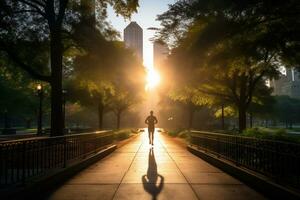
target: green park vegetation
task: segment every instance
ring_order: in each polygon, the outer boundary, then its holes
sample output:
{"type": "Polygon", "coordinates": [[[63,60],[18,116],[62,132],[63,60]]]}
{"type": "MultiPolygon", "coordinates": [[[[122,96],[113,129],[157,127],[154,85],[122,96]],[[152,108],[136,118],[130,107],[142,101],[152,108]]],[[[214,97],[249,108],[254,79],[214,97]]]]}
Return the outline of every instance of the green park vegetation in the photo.
{"type": "Polygon", "coordinates": [[[188,130],[173,130],[169,131],[166,131],[167,134],[172,137],[178,137],[186,140],[189,141],[189,139],[190,131],[188,130]]]}
{"type": "MultiPolygon", "coordinates": [[[[166,104],[165,112],[174,113],[173,107],[181,106],[185,112],[181,112],[185,117],[178,119],[175,124],[180,124],[183,119],[186,123],[185,128],[192,129],[201,123],[205,127],[201,117],[197,116],[197,124],[193,124],[195,116],[198,112],[206,113],[206,121],[216,121],[215,118],[225,118],[233,120],[237,119],[238,123],[237,131],[242,134],[246,130],[248,125],[253,126],[253,118],[271,121],[275,124],[279,121],[285,123],[287,127],[299,121],[299,100],[283,96],[271,97],[272,89],[267,86],[266,80],[278,78],[282,66],[299,67],[299,40],[296,36],[299,29],[299,3],[294,0],[282,2],[273,2],[261,0],[248,2],[240,1],[217,1],[203,0],[185,1],[181,0],[169,6],[169,10],[157,17],[162,26],[157,35],[157,39],[167,43],[172,49],[163,72],[171,81],[162,91],[162,103],[166,104]]],[[[210,130],[217,129],[211,122],[212,127],[206,126],[210,130]]],[[[223,123],[222,129],[226,128],[223,123]]]]}
{"type": "Polygon", "coordinates": [[[123,140],[128,138],[133,135],[138,134],[138,132],[134,129],[122,129],[114,131],[115,135],[115,139],[118,140],[123,140]]]}
{"type": "MultiPolygon", "coordinates": [[[[300,135],[296,134],[288,134],[287,130],[285,129],[279,128],[273,129],[275,128],[254,127],[256,128],[248,128],[241,133],[236,133],[232,131],[213,131],[216,133],[228,134],[232,135],[236,135],[245,137],[249,137],[266,140],[270,140],[287,142],[300,143],[300,135]]],[[[190,134],[193,133],[193,134],[197,134],[197,132],[192,132],[192,130],[186,130],[176,129],[178,130],[174,130],[166,131],[166,134],[172,137],[177,137],[186,140],[188,143],[190,140],[190,134]]]]}
{"type": "Polygon", "coordinates": [[[1,87],[0,111],[4,118],[5,127],[9,128],[12,121],[20,124],[20,118],[25,117],[29,128],[36,118],[37,112],[36,83],[42,83],[46,91],[46,104],[44,109],[49,116],[46,121],[50,124],[52,136],[63,134],[63,89],[67,89],[67,107],[73,115],[69,117],[76,123],[82,119],[76,110],[87,118],[88,110],[98,110],[98,128],[103,129],[103,113],[113,110],[117,118],[116,127],[120,127],[121,115],[128,110],[130,106],[139,102],[140,93],[136,91],[138,87],[143,87],[143,69],[142,65],[129,50],[125,49],[124,45],[118,41],[118,34],[106,21],[106,10],[109,5],[120,15],[127,19],[137,10],[138,2],[134,0],[92,1],[83,0],[79,1],[58,0],[40,1],[9,1],[5,0],[0,2],[0,80],[1,87]]]}
{"type": "Polygon", "coordinates": [[[288,142],[295,142],[300,143],[300,135],[298,135],[288,134],[286,130],[284,129],[273,129],[258,127],[260,128],[250,128],[245,130],[241,135],[243,136],[250,137],[254,137],[260,139],[276,140],[288,142]]]}

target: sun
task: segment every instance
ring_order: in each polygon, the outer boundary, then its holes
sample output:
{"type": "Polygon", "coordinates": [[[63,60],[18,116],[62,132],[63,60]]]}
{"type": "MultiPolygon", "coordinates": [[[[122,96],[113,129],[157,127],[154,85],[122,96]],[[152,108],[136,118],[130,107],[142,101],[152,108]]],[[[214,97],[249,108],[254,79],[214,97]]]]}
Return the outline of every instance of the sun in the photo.
{"type": "Polygon", "coordinates": [[[158,86],[160,81],[160,76],[158,72],[153,68],[148,68],[147,73],[146,83],[146,87],[145,87],[147,91],[150,90],[151,90],[158,86]]]}

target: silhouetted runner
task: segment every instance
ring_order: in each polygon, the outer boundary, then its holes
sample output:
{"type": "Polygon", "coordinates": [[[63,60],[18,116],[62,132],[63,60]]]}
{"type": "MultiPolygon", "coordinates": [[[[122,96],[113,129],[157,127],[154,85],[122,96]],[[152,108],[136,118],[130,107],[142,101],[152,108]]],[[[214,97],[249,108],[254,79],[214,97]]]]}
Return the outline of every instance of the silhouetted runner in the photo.
{"type": "Polygon", "coordinates": [[[153,111],[150,111],[150,115],[146,118],[145,123],[148,124],[148,130],[149,140],[149,144],[152,144],[153,145],[154,136],[155,124],[159,123],[158,122],[157,118],[153,115],[153,111]]]}

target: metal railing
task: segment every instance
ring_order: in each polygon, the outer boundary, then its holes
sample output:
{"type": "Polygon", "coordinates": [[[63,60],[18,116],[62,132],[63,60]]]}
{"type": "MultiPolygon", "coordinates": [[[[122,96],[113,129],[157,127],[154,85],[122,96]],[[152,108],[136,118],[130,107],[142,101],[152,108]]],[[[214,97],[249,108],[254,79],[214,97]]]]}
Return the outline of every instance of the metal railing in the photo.
{"type": "Polygon", "coordinates": [[[214,133],[197,131],[193,131],[191,134],[191,144],[196,146],[200,149],[213,154],[217,156],[231,161],[237,165],[244,167],[262,174],[272,179],[276,182],[282,184],[287,184],[298,189],[300,188],[300,144],[261,139],[232,135],[214,133]]]}
{"type": "Polygon", "coordinates": [[[85,158],[90,155],[97,152],[109,144],[113,143],[114,136],[112,132],[108,131],[98,131],[100,132],[86,133],[62,136],[15,140],[11,141],[0,142],[0,187],[5,187],[14,184],[25,183],[27,180],[37,176],[47,174],[57,169],[66,167],[70,164],[85,158]]]}

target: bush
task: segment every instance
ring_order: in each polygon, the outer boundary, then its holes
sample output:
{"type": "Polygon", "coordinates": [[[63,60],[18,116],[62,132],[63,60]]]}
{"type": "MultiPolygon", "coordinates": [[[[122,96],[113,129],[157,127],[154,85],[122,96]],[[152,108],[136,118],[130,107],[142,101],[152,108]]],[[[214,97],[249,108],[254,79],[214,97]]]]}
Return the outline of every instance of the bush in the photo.
{"type": "Polygon", "coordinates": [[[171,131],[167,131],[167,133],[169,136],[176,137],[179,133],[179,131],[177,130],[173,130],[171,131]]]}
{"type": "Polygon", "coordinates": [[[293,136],[288,134],[285,129],[271,130],[264,129],[260,128],[248,128],[250,129],[246,129],[242,134],[242,136],[253,137],[261,139],[266,139],[279,141],[294,142],[300,142],[299,138],[293,137],[293,136]]]}
{"type": "Polygon", "coordinates": [[[118,140],[122,140],[126,139],[130,137],[131,131],[129,130],[120,130],[116,132],[115,133],[115,139],[118,140]]]}
{"type": "Polygon", "coordinates": [[[139,133],[139,129],[131,129],[131,132],[135,134],[138,134],[139,133]]]}
{"type": "Polygon", "coordinates": [[[182,138],[188,141],[190,141],[190,132],[188,130],[184,130],[180,129],[178,130],[166,131],[167,134],[172,137],[177,137],[182,138]]]}
{"type": "Polygon", "coordinates": [[[185,131],[182,131],[178,133],[178,137],[183,138],[188,138],[190,136],[190,132],[187,130],[183,130],[185,131]]]}
{"type": "Polygon", "coordinates": [[[242,136],[253,137],[257,138],[266,139],[268,137],[268,133],[265,131],[261,130],[258,128],[249,128],[245,130],[244,130],[242,134],[241,134],[242,136]]]}

